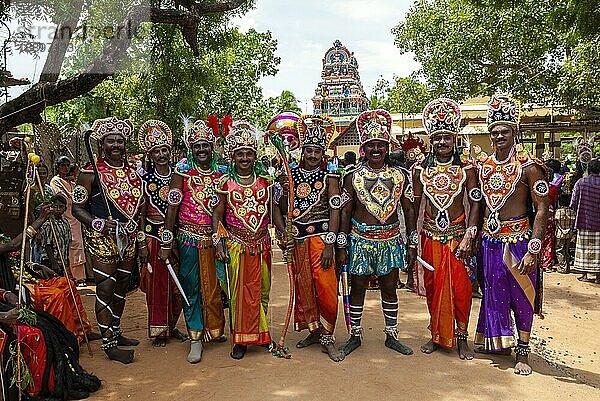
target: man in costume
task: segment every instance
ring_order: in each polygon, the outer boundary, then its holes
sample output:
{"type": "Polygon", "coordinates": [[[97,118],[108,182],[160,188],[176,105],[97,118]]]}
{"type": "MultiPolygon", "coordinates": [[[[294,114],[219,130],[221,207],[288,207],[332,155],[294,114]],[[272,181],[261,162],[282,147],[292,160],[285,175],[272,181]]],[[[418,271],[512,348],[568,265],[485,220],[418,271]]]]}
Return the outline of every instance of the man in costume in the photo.
{"type": "MultiPolygon", "coordinates": [[[[473,359],[473,354],[467,345],[468,326],[472,295],[470,276],[465,266],[464,260],[472,255],[472,246],[478,231],[477,225],[480,215],[481,192],[478,183],[476,170],[469,160],[461,159],[456,147],[456,138],[460,128],[461,114],[459,106],[454,100],[444,98],[431,101],[423,110],[423,126],[427,129],[432,149],[428,157],[414,166],[413,173],[413,184],[415,200],[415,211],[419,210],[424,197],[424,218],[421,236],[422,253],[421,257],[432,271],[418,263],[416,268],[423,269],[424,284],[430,317],[431,340],[420,348],[423,353],[430,354],[439,347],[450,348],[456,346],[460,359],[473,359]],[[463,201],[467,193],[470,206],[467,219],[463,201]]],[[[416,245],[418,241],[417,232],[409,234],[409,245],[416,245]]]]}
{"type": "Polygon", "coordinates": [[[510,353],[513,346],[517,357],[514,370],[515,374],[528,375],[532,371],[528,361],[530,333],[535,312],[541,312],[541,273],[538,268],[548,211],[548,195],[549,187],[542,162],[530,156],[520,144],[515,144],[520,118],[520,105],[508,96],[493,96],[488,104],[487,121],[494,152],[490,157],[483,158],[479,167],[479,179],[486,208],[483,226],[483,239],[478,260],[480,283],[483,293],[475,340],[475,344],[483,346],[476,351],[510,353]],[[512,310],[518,333],[518,340],[515,347],[512,310]]]}
{"type": "Polygon", "coordinates": [[[267,178],[268,174],[257,161],[258,135],[257,129],[245,121],[238,121],[233,126],[230,133],[225,137],[225,151],[231,162],[229,172],[219,181],[218,188],[219,202],[213,212],[213,234],[217,252],[216,256],[219,261],[227,261],[228,267],[230,325],[232,329],[232,337],[233,349],[230,355],[235,359],[243,358],[249,345],[262,345],[272,343],[266,315],[268,306],[271,281],[271,239],[268,231],[271,181],[267,178]],[[227,233],[226,242],[221,241],[217,234],[220,222],[224,222],[227,233]]]}
{"type": "MultiPolygon", "coordinates": [[[[295,302],[294,317],[296,330],[309,329],[310,335],[296,345],[299,349],[319,342],[332,360],[337,362],[344,359],[344,354],[335,348],[335,339],[333,335],[337,314],[338,299],[337,294],[338,286],[334,262],[334,245],[337,239],[341,202],[339,176],[336,172],[331,173],[323,167],[323,156],[329,141],[335,130],[335,123],[328,117],[304,115],[298,120],[298,130],[302,153],[299,167],[291,168],[291,175],[293,180],[294,200],[292,234],[294,238],[293,265],[295,273],[295,302]]],[[[274,223],[281,232],[286,231],[282,210],[286,210],[287,204],[282,196],[280,203],[274,203],[273,214],[274,223]]]]}
{"type": "MultiPolygon", "coordinates": [[[[141,282],[140,288],[145,292],[148,311],[148,332],[154,347],[165,347],[168,338],[187,339],[175,326],[181,312],[181,299],[176,286],[170,276],[164,261],[159,258],[159,250],[161,246],[161,237],[159,233],[163,233],[164,220],[167,212],[169,187],[172,173],[170,165],[172,144],[172,133],[170,129],[164,122],[156,120],[148,120],[140,128],[138,136],[138,143],[149,161],[149,165],[142,177],[145,200],[137,239],[139,248],[139,255],[142,263],[141,282]]],[[[172,264],[176,261],[172,256],[172,264]]]]}
{"type": "Polygon", "coordinates": [[[121,349],[117,346],[133,346],[139,344],[138,340],[130,339],[123,336],[121,326],[121,317],[123,313],[129,280],[135,261],[136,245],[135,241],[143,198],[142,181],[132,166],[127,163],[126,158],[125,144],[133,132],[133,124],[128,119],[120,120],[114,117],[109,117],[94,121],[91,137],[98,141],[97,176],[92,166],[82,169],[73,192],[73,201],[72,214],[83,224],[85,241],[91,257],[96,285],[96,302],[95,307],[96,317],[103,340],[102,348],[109,358],[126,364],[133,361],[134,351],[121,349]]]}
{"type": "Polygon", "coordinates": [[[81,223],[71,214],[72,204],[72,195],[74,183],[68,179],[71,162],[69,158],[65,156],[61,156],[55,161],[56,175],[50,180],[50,186],[56,194],[62,194],[67,200],[67,207],[64,216],[70,224],[71,232],[71,240],[68,254],[71,273],[78,286],[85,286],[86,282],[85,264],[86,262],[83,244],[82,230],[81,223]]]}
{"type": "MultiPolygon", "coordinates": [[[[389,166],[388,159],[392,121],[390,114],[384,110],[374,110],[361,113],[356,121],[361,147],[365,155],[366,162],[347,174],[344,179],[342,194],[342,209],[340,231],[336,242],[340,246],[338,254],[340,265],[348,264],[348,270],[351,275],[350,310],[351,316],[351,336],[341,350],[346,356],[361,345],[362,328],[361,323],[365,294],[371,274],[377,276],[381,293],[382,308],[385,320],[386,347],[409,356],[413,351],[398,340],[397,318],[398,304],[396,291],[399,270],[404,264],[404,246],[399,226],[398,209],[400,203],[404,214],[407,231],[412,232],[415,228],[412,188],[407,170],[389,166]],[[347,241],[349,243],[348,252],[345,247],[347,241]]],[[[407,261],[410,268],[415,258],[415,248],[410,248],[407,261]]]]}
{"type": "Polygon", "coordinates": [[[224,325],[225,321],[219,279],[215,262],[215,250],[212,238],[212,215],[217,199],[215,191],[216,185],[221,176],[213,159],[215,134],[201,119],[189,126],[185,126],[184,141],[188,149],[187,159],[178,165],[171,179],[168,201],[169,205],[162,235],[161,260],[174,259],[174,251],[178,251],[180,262],[179,279],[190,305],[182,304],[189,336],[191,340],[189,353],[187,359],[189,363],[197,363],[201,360],[203,348],[202,341],[221,340],[224,333],[224,325]],[[177,247],[173,247],[173,233],[177,223],[177,247]]]}

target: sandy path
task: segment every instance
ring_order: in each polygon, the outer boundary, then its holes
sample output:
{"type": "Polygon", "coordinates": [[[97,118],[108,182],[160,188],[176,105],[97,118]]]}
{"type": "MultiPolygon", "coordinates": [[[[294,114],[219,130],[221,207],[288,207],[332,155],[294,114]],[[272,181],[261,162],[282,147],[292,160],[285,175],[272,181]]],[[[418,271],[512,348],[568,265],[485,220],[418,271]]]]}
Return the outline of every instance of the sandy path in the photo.
{"type": "MultiPolygon", "coordinates": [[[[384,347],[383,321],[378,292],[368,291],[363,322],[365,333],[362,347],[340,364],[332,363],[316,346],[298,351],[292,346],[306,334],[290,332],[286,340],[293,352],[292,360],[275,359],[262,348],[251,348],[243,361],[235,361],[228,356],[229,344],[207,344],[201,364],[191,365],[186,362],[188,344],[172,342],[166,348],[154,349],[146,335],[146,312],[144,295],[139,291],[129,296],[125,312],[124,327],[127,335],[141,339],[135,362],[127,366],[107,360],[99,348],[99,342],[93,342],[94,357],[90,358],[83,347],[81,361],[84,367],[98,375],[103,381],[103,388],[90,399],[121,400],[262,400],[266,399],[319,400],[377,399],[388,400],[410,399],[417,400],[531,400],[598,399],[600,380],[600,358],[597,354],[596,330],[600,315],[597,309],[599,286],[577,282],[574,275],[546,275],[545,319],[534,321],[534,353],[531,358],[535,373],[529,377],[517,377],[512,371],[512,359],[508,357],[481,357],[469,362],[459,360],[456,354],[442,351],[427,356],[418,351],[419,346],[428,339],[426,301],[411,293],[399,290],[400,314],[399,327],[401,336],[416,352],[411,356],[401,356],[384,347]]],[[[273,270],[271,321],[272,333],[278,339],[287,303],[287,273],[284,264],[276,263],[273,270]]],[[[340,345],[347,337],[341,310],[336,336],[340,345]]],[[[471,334],[474,329],[480,301],[474,300],[471,318],[471,334]]],[[[93,296],[85,296],[84,302],[89,315],[93,320],[93,296]]],[[[178,326],[183,329],[184,325],[181,319],[178,326]]]]}

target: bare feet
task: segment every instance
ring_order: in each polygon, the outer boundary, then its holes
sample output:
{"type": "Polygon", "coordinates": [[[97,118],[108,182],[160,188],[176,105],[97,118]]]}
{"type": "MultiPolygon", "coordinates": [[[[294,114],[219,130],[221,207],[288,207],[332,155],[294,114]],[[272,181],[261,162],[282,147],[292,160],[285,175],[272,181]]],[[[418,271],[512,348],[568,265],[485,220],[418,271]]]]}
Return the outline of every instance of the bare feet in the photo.
{"type": "Polygon", "coordinates": [[[334,344],[329,344],[327,345],[321,345],[321,348],[322,352],[327,353],[332,361],[337,362],[343,361],[345,357],[345,355],[343,351],[336,349],[334,344]]]}
{"type": "Polygon", "coordinates": [[[247,346],[243,345],[235,344],[232,351],[229,355],[234,359],[239,360],[243,358],[244,357],[247,350],[247,346]]]}
{"type": "Polygon", "coordinates": [[[467,340],[457,340],[457,348],[460,360],[471,360],[474,358],[474,354],[472,350],[469,348],[467,340]]]}
{"type": "Polygon", "coordinates": [[[389,334],[386,334],[385,346],[400,353],[404,355],[411,355],[413,354],[413,350],[409,347],[401,343],[398,339],[393,336],[389,334]]]}
{"type": "Polygon", "coordinates": [[[427,343],[423,344],[420,348],[421,352],[426,354],[430,354],[437,350],[438,349],[438,345],[436,344],[431,340],[430,339],[427,343]]]}
{"type": "Polygon", "coordinates": [[[304,339],[299,341],[296,345],[297,348],[304,348],[314,344],[318,344],[320,341],[320,332],[316,331],[311,333],[304,339]]]}
{"type": "Polygon", "coordinates": [[[123,336],[124,335],[119,335],[117,338],[117,345],[120,346],[135,346],[139,345],[139,340],[135,339],[128,338],[123,336]]]}
{"type": "Polygon", "coordinates": [[[338,350],[341,352],[346,356],[348,355],[361,346],[361,340],[360,336],[356,335],[351,335],[347,342],[338,350]]]}
{"type": "Polygon", "coordinates": [[[590,283],[594,283],[595,281],[594,279],[588,278],[587,274],[583,274],[583,275],[577,278],[580,281],[590,283]]]}
{"type": "Polygon", "coordinates": [[[167,340],[164,338],[155,338],[152,343],[152,346],[157,348],[166,346],[167,340]]]}
{"type": "Polygon", "coordinates": [[[115,346],[104,350],[106,354],[110,360],[114,360],[120,362],[124,364],[128,364],[132,362],[134,358],[134,350],[124,350],[119,348],[115,346]]]}
{"type": "Polygon", "coordinates": [[[493,354],[506,356],[510,356],[512,352],[513,351],[509,348],[498,351],[486,350],[484,346],[476,346],[474,350],[475,353],[486,354],[493,354]]]}
{"type": "Polygon", "coordinates": [[[528,356],[526,355],[516,355],[516,364],[514,369],[514,373],[520,375],[529,375],[532,373],[532,369],[528,361],[528,356]]]}

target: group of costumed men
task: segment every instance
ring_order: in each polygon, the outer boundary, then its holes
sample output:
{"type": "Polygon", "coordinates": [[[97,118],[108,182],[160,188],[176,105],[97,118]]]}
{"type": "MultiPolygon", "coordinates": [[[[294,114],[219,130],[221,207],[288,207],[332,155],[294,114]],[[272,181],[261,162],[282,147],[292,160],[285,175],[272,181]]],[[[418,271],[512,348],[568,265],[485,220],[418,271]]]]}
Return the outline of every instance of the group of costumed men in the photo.
{"type": "Polygon", "coordinates": [[[366,290],[373,275],[378,278],[384,322],[385,346],[407,356],[414,352],[398,338],[398,270],[415,267],[415,280],[426,296],[430,317],[431,340],[420,348],[423,353],[456,346],[460,359],[474,358],[467,342],[471,299],[471,282],[477,274],[483,295],[475,339],[476,351],[509,354],[513,348],[516,355],[515,374],[531,374],[528,358],[530,334],[534,313],[541,313],[541,277],[538,265],[548,210],[548,185],[543,164],[525,152],[518,142],[520,105],[508,96],[493,96],[488,106],[487,120],[494,152],[490,157],[478,148],[459,150],[457,140],[462,115],[456,101],[442,98],[430,102],[423,111],[423,124],[429,135],[432,151],[407,170],[389,164],[392,118],[384,109],[361,112],[356,121],[364,162],[346,172],[324,163],[324,156],[336,124],[327,116],[280,114],[271,121],[268,132],[282,136],[289,150],[300,149],[300,164],[272,177],[257,158],[259,131],[246,121],[235,121],[222,132],[201,120],[186,125],[183,138],[188,156],[171,168],[173,134],[165,122],[148,120],[139,130],[138,141],[146,156],[143,172],[125,162],[125,144],[134,131],[131,122],[112,117],[95,121],[92,128],[99,145],[97,162],[83,170],[73,191],[73,215],[83,223],[86,243],[91,255],[97,286],[96,315],[106,354],[111,359],[126,363],[133,361],[133,351],[119,347],[137,345],[138,341],[124,337],[120,324],[129,277],[135,264],[136,247],[142,266],[142,286],[148,304],[148,330],[154,346],[164,346],[169,338],[190,340],[189,363],[200,362],[205,342],[226,342],[224,308],[228,308],[232,359],[243,359],[249,345],[273,345],[267,317],[271,279],[271,242],[268,225],[274,225],[282,250],[286,250],[294,292],[294,328],[299,331],[308,329],[309,335],[296,345],[300,348],[319,343],[332,361],[340,361],[361,346],[363,331],[361,324],[366,290]],[[348,341],[338,350],[333,336],[338,312],[338,272],[343,266],[350,274],[348,341]],[[216,139],[224,136],[224,157],[230,161],[227,168],[216,163],[216,139]],[[188,334],[174,328],[182,307],[188,334]],[[400,215],[405,219],[406,233],[401,232],[400,215]],[[516,342],[512,314],[518,330],[516,342]]]}

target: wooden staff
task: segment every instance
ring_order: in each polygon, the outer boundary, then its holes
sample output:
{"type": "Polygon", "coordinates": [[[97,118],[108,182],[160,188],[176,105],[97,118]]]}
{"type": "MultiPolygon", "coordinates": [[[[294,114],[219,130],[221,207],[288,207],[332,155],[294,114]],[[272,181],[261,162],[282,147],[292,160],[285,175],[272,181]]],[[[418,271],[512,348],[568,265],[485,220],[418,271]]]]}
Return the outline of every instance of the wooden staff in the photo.
{"type": "MultiPolygon", "coordinates": [[[[17,310],[19,314],[22,306],[22,298],[23,276],[25,252],[26,245],[30,196],[31,188],[26,179],[27,187],[26,185],[25,208],[25,213],[23,230],[22,235],[21,248],[18,287],[18,297],[17,310]]],[[[22,399],[22,392],[21,385],[22,381],[21,374],[21,350],[20,327],[18,320],[17,321],[17,351],[16,355],[17,359],[17,371],[18,397],[19,401],[22,399]]],[[[33,169],[33,166],[29,167],[33,169]]]]}

